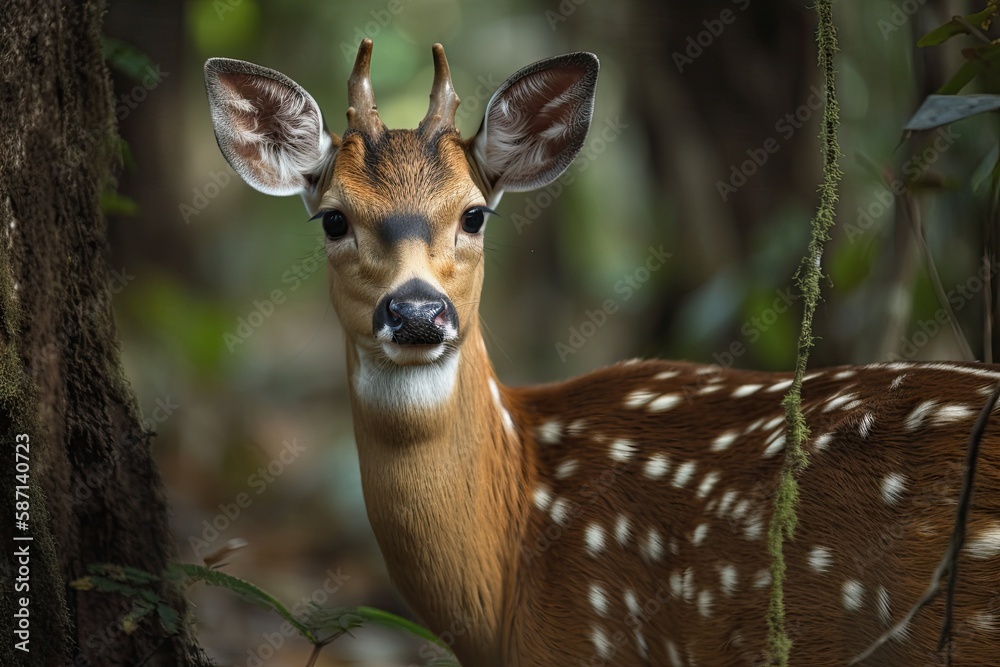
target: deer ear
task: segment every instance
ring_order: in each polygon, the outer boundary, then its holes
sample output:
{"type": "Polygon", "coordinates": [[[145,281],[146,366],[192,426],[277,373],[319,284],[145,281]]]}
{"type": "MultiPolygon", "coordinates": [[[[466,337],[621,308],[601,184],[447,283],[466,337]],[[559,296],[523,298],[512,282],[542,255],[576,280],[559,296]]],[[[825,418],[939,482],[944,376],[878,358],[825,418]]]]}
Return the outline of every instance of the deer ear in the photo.
{"type": "Polygon", "coordinates": [[[309,206],[320,185],[320,181],[341,140],[326,130],[320,109],[314,99],[300,86],[279,72],[244,61],[221,58],[208,59],[205,65],[206,84],[215,134],[222,153],[233,168],[249,185],[266,194],[281,195],[302,194],[309,206]]]}
{"type": "Polygon", "coordinates": [[[591,53],[579,52],[543,60],[520,70],[501,85],[488,103],[482,125],[471,143],[471,152],[493,190],[491,199],[497,199],[503,190],[526,191],[545,186],[557,178],[567,168],[583,146],[592,117],[599,65],[598,59],[591,53]]]}

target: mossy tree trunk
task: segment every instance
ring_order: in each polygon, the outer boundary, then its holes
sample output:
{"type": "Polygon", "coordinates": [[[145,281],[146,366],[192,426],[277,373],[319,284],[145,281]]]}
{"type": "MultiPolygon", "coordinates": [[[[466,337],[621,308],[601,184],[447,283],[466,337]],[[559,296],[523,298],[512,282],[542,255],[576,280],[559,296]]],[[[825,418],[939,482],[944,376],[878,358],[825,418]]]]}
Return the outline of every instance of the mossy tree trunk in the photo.
{"type": "MultiPolygon", "coordinates": [[[[0,559],[0,608],[8,627],[0,647],[0,665],[182,665],[199,663],[198,651],[184,634],[170,637],[153,616],[143,619],[132,634],[122,632],[122,619],[134,602],[112,594],[73,590],[67,583],[85,574],[90,563],[116,563],[161,573],[174,552],[160,480],[151,457],[149,436],[141,425],[136,404],[122,373],[110,301],[116,286],[107,259],[106,224],[99,205],[100,193],[112,190],[119,154],[109,79],[100,50],[104,0],[4,0],[0,6],[0,439],[3,517],[2,550],[8,554],[27,545],[30,555],[29,589],[13,592],[22,565],[9,556],[0,559]],[[15,478],[15,436],[24,432],[30,439],[30,519],[26,530],[14,527],[15,486],[26,480],[15,478]],[[29,597],[30,654],[16,650],[10,625],[22,597],[29,597]],[[33,537],[32,541],[14,541],[14,534],[33,537]]],[[[183,597],[175,591],[164,591],[162,596],[183,614],[183,597]]]]}

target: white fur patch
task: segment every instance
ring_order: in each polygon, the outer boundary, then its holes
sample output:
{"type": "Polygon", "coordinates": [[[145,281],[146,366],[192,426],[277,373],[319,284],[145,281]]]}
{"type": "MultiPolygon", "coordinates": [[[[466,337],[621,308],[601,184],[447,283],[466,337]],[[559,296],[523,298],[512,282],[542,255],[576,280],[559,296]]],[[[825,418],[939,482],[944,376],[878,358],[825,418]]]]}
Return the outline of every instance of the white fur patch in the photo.
{"type": "Polygon", "coordinates": [[[452,353],[433,363],[418,365],[403,366],[384,362],[376,364],[359,349],[359,366],[352,379],[355,392],[359,400],[365,403],[392,409],[415,408],[431,408],[446,402],[452,395],[455,387],[459,362],[459,353],[452,353]]]}

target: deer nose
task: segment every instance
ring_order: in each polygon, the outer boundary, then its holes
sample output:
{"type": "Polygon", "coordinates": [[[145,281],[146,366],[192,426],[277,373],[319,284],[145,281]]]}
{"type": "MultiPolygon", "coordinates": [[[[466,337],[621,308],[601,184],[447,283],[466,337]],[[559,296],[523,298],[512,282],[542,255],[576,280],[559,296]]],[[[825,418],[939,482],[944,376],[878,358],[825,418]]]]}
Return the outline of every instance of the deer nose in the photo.
{"type": "Polygon", "coordinates": [[[435,345],[457,336],[458,323],[453,306],[448,298],[423,281],[415,280],[407,283],[382,299],[376,308],[373,317],[373,333],[377,339],[385,341],[389,340],[400,345],[435,345]]]}

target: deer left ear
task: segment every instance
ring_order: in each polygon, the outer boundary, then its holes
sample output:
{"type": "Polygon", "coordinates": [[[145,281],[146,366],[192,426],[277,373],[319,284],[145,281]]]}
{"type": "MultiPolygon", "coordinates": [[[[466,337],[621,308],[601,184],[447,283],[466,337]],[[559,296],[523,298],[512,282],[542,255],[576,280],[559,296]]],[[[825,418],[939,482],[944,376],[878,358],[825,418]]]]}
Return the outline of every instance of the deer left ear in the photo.
{"type": "Polygon", "coordinates": [[[340,139],[326,130],[319,107],[311,95],[296,83],[279,72],[244,61],[213,57],[205,63],[205,75],[213,125],[220,149],[234,170],[251,186],[265,194],[282,195],[302,194],[308,208],[312,209],[323,177],[340,143],[340,139]]]}
{"type": "Polygon", "coordinates": [[[555,181],[570,164],[583,146],[592,118],[599,64],[598,59],[592,53],[578,52],[543,60],[521,70],[508,79],[494,94],[487,106],[482,126],[470,142],[472,154],[492,190],[489,200],[496,201],[505,189],[514,192],[537,189],[555,181]]]}

